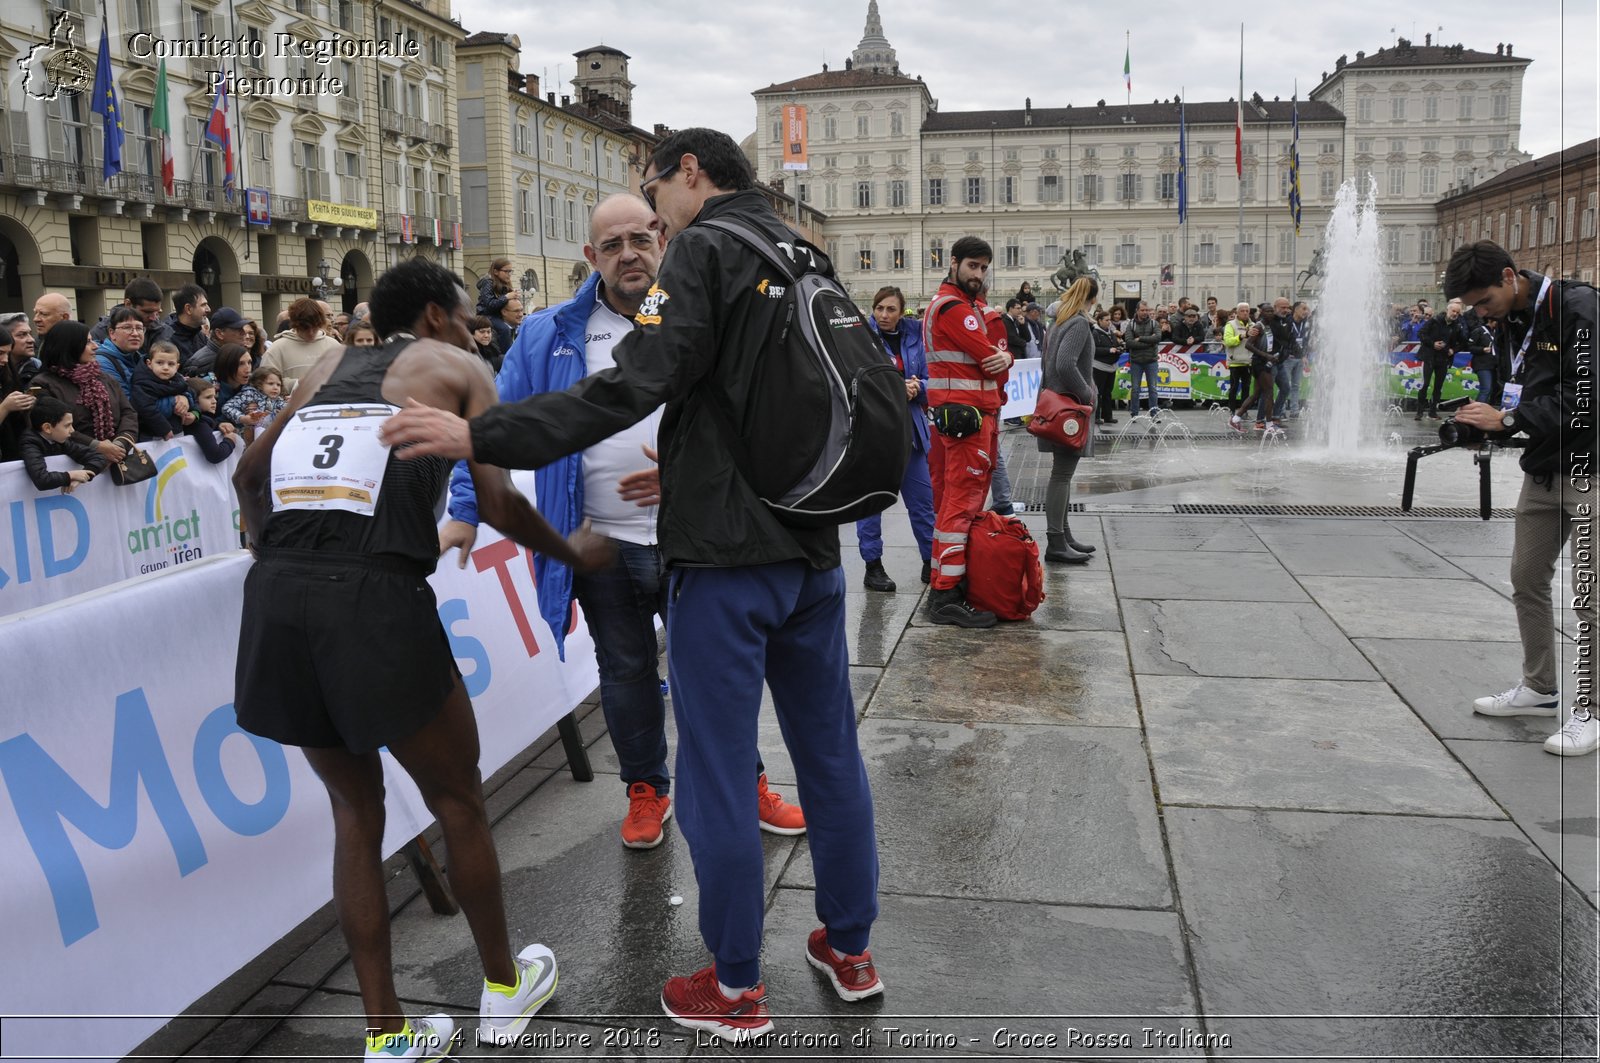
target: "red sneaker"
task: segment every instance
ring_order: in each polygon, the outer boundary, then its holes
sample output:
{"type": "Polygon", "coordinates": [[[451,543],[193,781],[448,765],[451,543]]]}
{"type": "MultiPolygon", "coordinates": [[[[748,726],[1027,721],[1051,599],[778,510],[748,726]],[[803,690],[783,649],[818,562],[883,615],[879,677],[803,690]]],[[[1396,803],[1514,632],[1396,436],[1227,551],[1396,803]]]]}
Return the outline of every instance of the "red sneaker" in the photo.
{"type": "Polygon", "coordinates": [[[828,976],[839,996],[846,1001],[858,1001],[884,992],[884,984],[877,974],[869,951],[836,959],[827,941],[825,928],[817,928],[809,937],[807,944],[807,959],[811,965],[828,976]]]}
{"type": "Polygon", "coordinates": [[[765,988],[761,983],[732,1000],[724,995],[718,985],[713,964],[687,977],[671,977],[662,989],[661,1002],[665,1014],[678,1024],[693,1029],[709,1032],[727,1041],[739,1042],[771,1033],[774,1028],[767,1005],[765,988]]]}
{"type": "Polygon", "coordinates": [[[654,848],[660,844],[664,837],[663,824],[672,814],[670,796],[659,795],[653,786],[644,782],[635,782],[628,787],[629,810],[621,825],[621,833],[624,845],[629,848],[644,849],[654,848]]]}
{"type": "Polygon", "coordinates": [[[772,833],[791,836],[805,833],[807,827],[801,807],[786,802],[780,794],[769,789],[766,774],[762,773],[758,778],[758,804],[760,829],[772,833]]]}

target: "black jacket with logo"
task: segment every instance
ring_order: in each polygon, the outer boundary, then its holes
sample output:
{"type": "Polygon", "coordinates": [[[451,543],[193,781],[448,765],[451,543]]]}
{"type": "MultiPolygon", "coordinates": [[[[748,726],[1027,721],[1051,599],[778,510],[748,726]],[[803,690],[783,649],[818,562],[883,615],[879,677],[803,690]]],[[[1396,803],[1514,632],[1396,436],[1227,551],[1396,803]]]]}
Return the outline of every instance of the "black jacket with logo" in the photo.
{"type": "MultiPolygon", "coordinates": [[[[1595,444],[1594,393],[1594,335],[1600,316],[1600,293],[1592,286],[1574,281],[1553,280],[1550,292],[1531,309],[1532,336],[1522,371],[1516,379],[1525,388],[1514,414],[1514,431],[1526,434],[1530,440],[1519,461],[1523,470],[1545,484],[1557,476],[1575,475],[1579,467],[1590,474],[1595,444]]],[[[1509,316],[1497,331],[1497,340],[1515,355],[1530,327],[1527,313],[1509,316]]],[[[1542,275],[1525,270],[1519,272],[1536,296],[1545,279],[1542,275]]]]}
{"type": "Polygon", "coordinates": [[[838,528],[796,529],[780,523],[736,468],[734,424],[742,424],[753,392],[761,387],[765,359],[782,351],[785,277],[736,237],[697,223],[716,217],[736,218],[787,244],[796,239],[756,191],[722,194],[707,201],[696,221],[670,241],[657,278],[635,318],[636,326],[616,347],[614,368],[590,375],[565,392],[546,393],[490,409],[470,422],[476,460],[509,468],[535,468],[602,441],[666,404],[659,432],[662,492],[657,531],[667,563],[715,567],[748,566],[802,558],[818,570],[836,567],[840,560],[838,528]]]}

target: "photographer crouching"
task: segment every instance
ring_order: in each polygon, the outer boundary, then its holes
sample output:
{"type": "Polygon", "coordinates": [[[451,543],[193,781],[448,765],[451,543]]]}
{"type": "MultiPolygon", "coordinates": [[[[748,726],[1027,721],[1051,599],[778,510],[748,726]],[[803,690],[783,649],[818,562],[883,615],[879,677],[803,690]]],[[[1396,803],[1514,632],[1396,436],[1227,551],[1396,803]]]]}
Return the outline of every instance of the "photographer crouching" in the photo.
{"type": "Polygon", "coordinates": [[[1521,433],[1529,437],[1520,462],[1525,475],[1515,514],[1515,535],[1510,574],[1524,660],[1522,682],[1499,695],[1476,699],[1473,711],[1488,716],[1558,715],[1561,699],[1550,588],[1563,544],[1572,543],[1572,588],[1579,637],[1569,719],[1543,746],[1550,753],[1565,756],[1586,755],[1600,747],[1600,723],[1593,715],[1596,611],[1594,603],[1593,531],[1594,523],[1593,457],[1595,442],[1593,341],[1600,310],[1600,295],[1592,285],[1550,278],[1517,268],[1506,251],[1490,241],[1461,246],[1451,257],[1444,275],[1444,296],[1460,299],[1468,312],[1499,323],[1496,340],[1512,353],[1512,369],[1498,408],[1478,401],[1463,406],[1455,420],[1503,439],[1521,433]]]}

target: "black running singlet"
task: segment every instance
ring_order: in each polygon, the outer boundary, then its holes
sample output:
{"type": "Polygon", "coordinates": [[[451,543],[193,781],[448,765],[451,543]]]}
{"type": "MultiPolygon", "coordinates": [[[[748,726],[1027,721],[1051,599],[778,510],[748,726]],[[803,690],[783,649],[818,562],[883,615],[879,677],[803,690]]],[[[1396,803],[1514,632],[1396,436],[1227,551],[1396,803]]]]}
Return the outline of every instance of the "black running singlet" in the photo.
{"type": "MultiPolygon", "coordinates": [[[[438,559],[437,521],[453,462],[438,457],[404,460],[391,450],[384,466],[375,506],[369,515],[337,509],[280,508],[278,496],[268,500],[271,512],[259,541],[264,550],[278,548],[400,557],[421,564],[431,574],[438,559]]],[[[329,419],[331,407],[390,407],[381,387],[392,362],[412,341],[398,340],[379,347],[349,347],[331,377],[319,388],[312,401],[295,413],[296,419],[324,419],[317,431],[320,447],[309,464],[334,474],[345,445],[336,419],[329,419]]],[[[286,471],[310,480],[319,476],[313,469],[284,469],[277,446],[273,456],[273,478],[286,471]]]]}

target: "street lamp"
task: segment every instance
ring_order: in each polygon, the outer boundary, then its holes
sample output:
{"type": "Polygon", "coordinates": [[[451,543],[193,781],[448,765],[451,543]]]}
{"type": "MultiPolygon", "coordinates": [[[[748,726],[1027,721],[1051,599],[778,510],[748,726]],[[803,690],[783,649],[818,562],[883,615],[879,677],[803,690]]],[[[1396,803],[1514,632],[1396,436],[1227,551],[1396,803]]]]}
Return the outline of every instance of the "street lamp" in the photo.
{"type": "Polygon", "coordinates": [[[217,273],[216,268],[208,263],[200,268],[197,272],[197,278],[202,288],[210,289],[217,282],[217,273]]]}
{"type": "Polygon", "coordinates": [[[310,279],[316,296],[320,299],[326,295],[328,289],[338,290],[344,286],[344,280],[337,275],[333,264],[325,258],[318,263],[317,274],[310,279]]]}

